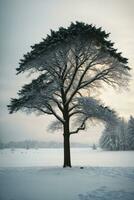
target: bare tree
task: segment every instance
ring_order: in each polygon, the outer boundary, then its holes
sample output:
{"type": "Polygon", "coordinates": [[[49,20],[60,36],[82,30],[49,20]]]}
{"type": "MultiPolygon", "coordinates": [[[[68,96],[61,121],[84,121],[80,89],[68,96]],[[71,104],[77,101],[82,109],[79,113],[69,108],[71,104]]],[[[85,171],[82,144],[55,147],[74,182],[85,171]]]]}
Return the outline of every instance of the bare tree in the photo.
{"type": "MultiPolygon", "coordinates": [[[[113,43],[107,39],[109,35],[99,27],[98,29],[94,26],[78,22],[72,24],[67,28],[60,27],[58,31],[51,31],[50,35],[40,43],[32,46],[32,51],[26,54],[20,62],[20,66],[16,69],[18,74],[27,71],[40,74],[38,78],[34,80],[29,84],[23,86],[23,87],[19,92],[19,99],[11,99],[11,104],[8,106],[11,113],[21,110],[27,111],[38,112],[41,114],[45,114],[54,115],[63,129],[64,143],[64,167],[71,167],[70,152],[70,144],[69,140],[71,134],[75,134],[84,129],[87,118],[83,113],[82,109],[80,107],[80,99],[88,93],[90,95],[94,93],[94,89],[97,89],[105,83],[114,87],[117,86],[126,86],[129,78],[129,71],[130,69],[127,65],[127,58],[122,57],[121,53],[117,53],[113,46],[113,43]],[[81,121],[76,128],[76,130],[72,130],[71,124],[73,119],[82,116],[81,121]]],[[[89,111],[91,108],[89,104],[89,111]]]]}

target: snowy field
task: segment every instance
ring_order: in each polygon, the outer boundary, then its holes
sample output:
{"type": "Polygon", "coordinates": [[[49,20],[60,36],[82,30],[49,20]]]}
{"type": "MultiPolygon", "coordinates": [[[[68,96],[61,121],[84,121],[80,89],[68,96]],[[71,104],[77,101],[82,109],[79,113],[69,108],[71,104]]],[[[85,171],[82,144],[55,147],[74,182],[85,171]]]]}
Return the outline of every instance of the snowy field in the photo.
{"type": "MultiPolygon", "coordinates": [[[[24,149],[20,149],[12,150],[8,149],[0,150],[0,167],[33,167],[37,166],[40,167],[44,167],[53,166],[53,167],[57,166],[61,167],[63,164],[63,149],[58,148],[53,149],[49,148],[47,149],[30,149],[28,150],[24,149]]],[[[134,151],[111,151],[93,150],[89,148],[71,148],[71,154],[72,166],[96,166],[105,167],[134,167],[134,151]]]]}
{"type": "Polygon", "coordinates": [[[8,150],[0,150],[0,200],[134,200],[134,151],[120,152],[114,152],[97,150],[93,150],[86,148],[71,148],[72,162],[73,168],[62,168],[63,160],[63,149],[46,149],[30,150],[18,149],[14,151],[8,150]],[[81,165],[85,168],[80,169],[81,165]]]}

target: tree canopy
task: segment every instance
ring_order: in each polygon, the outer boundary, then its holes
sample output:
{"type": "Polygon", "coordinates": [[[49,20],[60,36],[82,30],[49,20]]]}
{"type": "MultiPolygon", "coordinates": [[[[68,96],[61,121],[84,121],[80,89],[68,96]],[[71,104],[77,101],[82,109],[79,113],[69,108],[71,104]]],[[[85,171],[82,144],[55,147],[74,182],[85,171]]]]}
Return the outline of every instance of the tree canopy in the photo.
{"type": "MultiPolygon", "coordinates": [[[[109,34],[100,28],[80,22],[71,23],[71,25],[67,28],[60,27],[58,31],[51,30],[51,34],[46,37],[43,41],[38,44],[33,45],[31,52],[27,53],[20,61],[20,65],[17,69],[17,74],[27,71],[39,74],[39,76],[29,84],[24,85],[18,94],[20,98],[11,100],[11,103],[8,107],[11,113],[21,110],[28,111],[35,111],[41,114],[51,114],[55,116],[58,121],[62,124],[65,141],[68,141],[64,143],[65,149],[69,149],[69,138],[70,134],[75,132],[76,133],[81,130],[81,126],[85,126],[86,118],[83,114],[83,112],[80,107],[81,103],[85,103],[85,99],[81,100],[88,94],[91,98],[97,88],[102,87],[104,83],[113,86],[111,87],[120,86],[127,86],[129,78],[129,70],[127,58],[123,57],[114,47],[114,43],[108,40],[109,34]],[[72,131],[70,122],[75,117],[81,117],[81,122],[76,129],[77,130],[72,131]]],[[[70,166],[70,162],[68,158],[68,162],[66,159],[66,164],[70,166]]],[[[89,110],[93,108],[89,105],[89,110]]]]}

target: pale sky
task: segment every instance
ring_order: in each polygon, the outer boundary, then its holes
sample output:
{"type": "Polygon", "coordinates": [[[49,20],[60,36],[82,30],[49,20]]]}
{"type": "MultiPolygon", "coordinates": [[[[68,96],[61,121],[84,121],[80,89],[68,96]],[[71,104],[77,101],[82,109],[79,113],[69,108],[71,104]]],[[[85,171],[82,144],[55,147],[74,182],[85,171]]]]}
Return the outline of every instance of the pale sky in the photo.
{"type": "MultiPolygon", "coordinates": [[[[105,31],[111,33],[110,38],[115,43],[115,47],[123,52],[123,56],[129,58],[129,65],[132,69],[131,73],[132,77],[130,82],[129,91],[114,91],[113,89],[105,88],[105,90],[101,90],[99,98],[102,99],[105,104],[116,110],[120,115],[126,119],[128,119],[130,115],[134,115],[134,35],[134,11],[133,13],[134,4],[134,0],[0,0],[0,26],[1,24],[0,37],[1,42],[0,49],[0,66],[1,70],[0,77],[0,139],[3,141],[34,139],[48,141],[52,140],[61,141],[62,139],[62,134],[50,133],[48,132],[47,127],[52,118],[45,116],[26,115],[25,113],[19,112],[9,116],[6,105],[9,103],[11,97],[16,97],[16,94],[23,84],[28,83],[29,81],[25,74],[16,76],[16,72],[15,70],[18,66],[19,59],[21,59],[23,54],[30,50],[30,46],[38,42],[48,34],[51,29],[57,30],[61,26],[65,27],[69,26],[71,22],[80,21],[90,24],[92,23],[98,27],[102,26],[105,31]]],[[[98,125],[94,128],[89,128],[87,132],[82,132],[78,135],[72,137],[72,141],[81,142],[90,142],[97,141],[101,134],[102,125],[98,125]]]]}

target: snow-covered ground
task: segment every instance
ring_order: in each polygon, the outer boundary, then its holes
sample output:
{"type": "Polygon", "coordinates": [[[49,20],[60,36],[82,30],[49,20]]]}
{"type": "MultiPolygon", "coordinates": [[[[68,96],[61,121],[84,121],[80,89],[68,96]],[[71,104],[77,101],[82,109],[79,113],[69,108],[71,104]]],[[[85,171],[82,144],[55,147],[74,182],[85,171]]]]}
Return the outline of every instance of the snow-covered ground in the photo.
{"type": "MultiPolygon", "coordinates": [[[[47,148],[49,149],[30,149],[28,150],[24,149],[20,149],[12,150],[8,149],[0,150],[0,167],[32,167],[39,166],[37,167],[46,166],[57,166],[61,167],[63,164],[63,149],[53,149],[47,148]]],[[[134,167],[134,151],[103,151],[99,149],[97,150],[93,150],[90,148],[71,148],[71,155],[72,165],[75,166],[98,166],[103,167],[101,166],[112,167],[134,167]]]]}
{"type": "Polygon", "coordinates": [[[62,168],[63,156],[63,149],[48,149],[28,150],[20,149],[14,151],[8,150],[0,150],[0,200],[134,200],[134,151],[122,152],[112,152],[97,150],[94,151],[90,149],[84,148],[79,149],[71,149],[72,156],[72,160],[73,168],[62,168]],[[80,170],[80,166],[84,166],[84,168],[80,170]]]}

